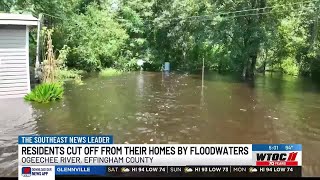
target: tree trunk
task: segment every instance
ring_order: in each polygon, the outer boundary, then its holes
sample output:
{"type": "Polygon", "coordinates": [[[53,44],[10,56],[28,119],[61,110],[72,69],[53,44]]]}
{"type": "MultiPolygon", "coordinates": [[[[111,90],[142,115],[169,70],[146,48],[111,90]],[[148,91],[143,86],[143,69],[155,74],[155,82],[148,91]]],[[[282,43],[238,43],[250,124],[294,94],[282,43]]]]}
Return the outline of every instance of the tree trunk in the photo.
{"type": "MultiPolygon", "coordinates": [[[[248,54],[248,58],[247,63],[246,63],[244,68],[243,75],[245,74],[245,78],[250,79],[254,77],[255,68],[261,40],[259,36],[259,31],[258,31],[252,27],[257,27],[261,26],[262,20],[262,16],[258,16],[258,20],[253,17],[249,17],[247,20],[247,24],[248,28],[247,32],[248,37],[243,39],[245,39],[245,49],[249,51],[248,54]],[[255,37],[255,33],[257,33],[259,37],[255,37]]],[[[251,2],[252,8],[264,8],[266,6],[266,2],[265,0],[261,0],[260,2],[255,0],[251,0],[251,2]]],[[[259,11],[261,14],[264,10],[260,9],[259,11]]]]}
{"type": "Polygon", "coordinates": [[[266,68],[266,59],[263,63],[263,74],[265,74],[266,68]]]}
{"type": "Polygon", "coordinates": [[[250,79],[254,77],[255,70],[257,58],[257,53],[252,56],[251,57],[251,62],[250,66],[249,77],[250,79]]]}
{"type": "Polygon", "coordinates": [[[263,62],[263,74],[265,74],[267,61],[268,59],[268,49],[266,49],[265,52],[265,58],[263,62]]]}
{"type": "Polygon", "coordinates": [[[247,67],[246,63],[243,67],[242,77],[245,78],[246,78],[247,67]]]}

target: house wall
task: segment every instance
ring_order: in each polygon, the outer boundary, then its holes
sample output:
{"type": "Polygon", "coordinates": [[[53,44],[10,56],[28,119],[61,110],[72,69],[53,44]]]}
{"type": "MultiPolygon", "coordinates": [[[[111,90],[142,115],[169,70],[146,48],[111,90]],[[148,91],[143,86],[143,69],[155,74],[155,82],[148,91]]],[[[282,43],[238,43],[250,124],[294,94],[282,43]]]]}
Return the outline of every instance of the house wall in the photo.
{"type": "Polygon", "coordinates": [[[28,41],[27,30],[26,26],[14,26],[0,25],[0,98],[22,97],[27,94],[30,90],[29,66],[28,55],[28,41]]]}

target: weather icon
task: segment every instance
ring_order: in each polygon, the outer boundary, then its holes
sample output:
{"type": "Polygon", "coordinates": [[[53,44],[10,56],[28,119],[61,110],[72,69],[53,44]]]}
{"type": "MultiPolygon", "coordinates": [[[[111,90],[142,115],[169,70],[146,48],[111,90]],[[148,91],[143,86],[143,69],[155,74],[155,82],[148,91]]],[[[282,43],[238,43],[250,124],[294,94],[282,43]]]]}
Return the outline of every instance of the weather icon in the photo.
{"type": "Polygon", "coordinates": [[[193,172],[192,168],[190,168],[186,167],[185,169],[184,167],[184,172],[187,173],[193,172]]]}
{"type": "Polygon", "coordinates": [[[121,167],[121,172],[125,172],[123,173],[127,172],[130,172],[129,168],[127,168],[123,167],[122,169],[121,167]]]}
{"type": "Polygon", "coordinates": [[[250,173],[253,173],[258,171],[256,168],[252,167],[250,167],[249,170],[250,173]]]}

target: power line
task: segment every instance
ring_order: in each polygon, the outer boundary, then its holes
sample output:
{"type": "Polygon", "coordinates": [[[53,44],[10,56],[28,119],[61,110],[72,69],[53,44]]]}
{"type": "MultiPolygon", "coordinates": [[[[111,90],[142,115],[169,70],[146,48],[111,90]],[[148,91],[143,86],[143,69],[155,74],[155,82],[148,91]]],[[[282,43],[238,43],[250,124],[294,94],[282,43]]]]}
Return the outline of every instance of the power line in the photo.
{"type": "Polygon", "coordinates": [[[59,19],[63,20],[67,20],[69,19],[59,17],[57,16],[52,15],[45,13],[41,13],[44,15],[45,15],[59,19]]]}
{"type": "MultiPolygon", "coordinates": [[[[228,19],[240,17],[253,16],[259,15],[272,14],[276,12],[263,12],[259,13],[246,14],[231,16],[222,17],[220,18],[227,19],[228,19]]],[[[211,19],[215,17],[206,17],[208,18],[198,19],[196,20],[203,21],[210,20],[214,21],[216,19],[211,19]]],[[[284,12],[280,12],[280,14],[282,13],[286,13],[284,12]]],[[[188,19],[187,21],[184,22],[188,22],[188,19]]],[[[189,21],[193,21],[191,20],[189,20],[189,21]]],[[[311,6],[306,6],[309,7],[311,6]]],[[[196,19],[192,19],[194,20],[196,19]]]]}
{"type": "MultiPolygon", "coordinates": [[[[276,8],[286,6],[299,4],[310,3],[314,1],[302,1],[304,2],[300,2],[287,4],[272,6],[260,8],[246,9],[242,10],[234,11],[225,12],[215,13],[211,15],[204,15],[194,16],[184,17],[168,18],[158,19],[162,21],[165,20],[171,20],[188,19],[194,19],[204,17],[210,17],[224,15],[233,14],[242,13],[240,12],[256,11],[260,10],[276,8]]],[[[155,21],[153,20],[146,20],[149,21],[155,21]]]]}
{"type": "Polygon", "coordinates": [[[237,11],[233,11],[232,13],[232,11],[224,13],[219,13],[219,15],[230,14],[240,13],[243,12],[254,11],[267,9],[271,9],[285,6],[292,5],[300,4],[309,3],[313,2],[315,0],[310,0],[312,1],[306,1],[294,3],[279,5],[277,5],[266,7],[261,8],[247,9],[237,11]]]}
{"type": "MultiPolygon", "coordinates": [[[[59,19],[64,20],[70,20],[72,19],[66,18],[64,18],[52,15],[45,13],[41,13],[44,15],[48,16],[59,19]]],[[[114,18],[117,20],[124,20],[126,19],[122,19],[114,18]]]]}
{"type": "MultiPolygon", "coordinates": [[[[257,11],[261,10],[277,8],[285,6],[301,4],[314,2],[314,0],[310,0],[312,1],[306,1],[294,3],[279,5],[272,6],[260,8],[247,9],[235,11],[223,12],[215,13],[211,15],[202,15],[196,16],[182,17],[168,18],[158,19],[161,21],[167,20],[169,21],[173,20],[186,19],[191,19],[191,20],[199,18],[205,18],[201,20],[215,20],[211,18],[223,15],[236,14],[243,13],[241,12],[257,11]]],[[[231,18],[241,17],[258,15],[269,14],[273,13],[271,12],[263,12],[261,13],[247,14],[239,15],[222,17],[226,19],[231,18]]],[[[63,20],[68,20],[70,19],[60,17],[45,13],[42,13],[42,14],[55,18],[63,20]]],[[[155,23],[155,20],[158,18],[156,18],[152,20],[145,20],[145,22],[151,21],[151,22],[155,23]]],[[[117,19],[116,20],[123,21],[127,21],[129,20],[123,19],[117,19]]]]}

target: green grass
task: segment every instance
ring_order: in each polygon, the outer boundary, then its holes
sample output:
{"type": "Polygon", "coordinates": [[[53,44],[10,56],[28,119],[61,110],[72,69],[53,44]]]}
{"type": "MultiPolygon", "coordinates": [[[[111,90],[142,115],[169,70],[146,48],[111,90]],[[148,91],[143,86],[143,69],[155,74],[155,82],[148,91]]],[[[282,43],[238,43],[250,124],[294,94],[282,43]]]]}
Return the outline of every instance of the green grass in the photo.
{"type": "Polygon", "coordinates": [[[57,83],[45,83],[37,86],[28,94],[24,97],[25,100],[30,101],[34,101],[40,103],[49,103],[47,102],[58,100],[63,98],[63,94],[64,90],[61,84],[57,83]]]}
{"type": "Polygon", "coordinates": [[[121,75],[123,72],[119,70],[111,68],[108,68],[101,70],[99,74],[100,76],[105,77],[114,76],[121,75]]]}
{"type": "Polygon", "coordinates": [[[66,69],[62,69],[58,71],[58,79],[61,80],[65,80],[78,78],[80,75],[81,74],[84,72],[80,70],[76,70],[70,69],[72,70],[66,69]]]}
{"type": "Polygon", "coordinates": [[[63,83],[64,81],[69,80],[73,80],[75,84],[79,85],[83,85],[85,83],[83,83],[81,74],[83,74],[83,71],[79,70],[74,70],[70,69],[72,70],[66,69],[60,69],[58,72],[58,81],[63,83]]]}

